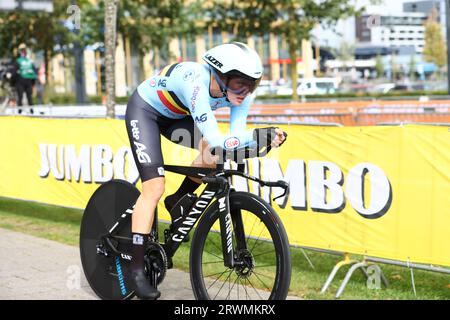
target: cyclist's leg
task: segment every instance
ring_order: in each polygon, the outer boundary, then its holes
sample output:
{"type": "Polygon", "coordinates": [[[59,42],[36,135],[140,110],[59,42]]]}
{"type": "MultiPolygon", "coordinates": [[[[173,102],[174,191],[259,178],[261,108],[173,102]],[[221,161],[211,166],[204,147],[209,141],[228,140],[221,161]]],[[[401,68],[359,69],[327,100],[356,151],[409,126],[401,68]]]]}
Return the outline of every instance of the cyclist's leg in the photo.
{"type": "Polygon", "coordinates": [[[132,252],[133,258],[131,268],[131,274],[136,286],[136,293],[140,298],[153,299],[159,297],[159,293],[155,288],[151,287],[145,276],[144,261],[144,256],[149,234],[153,223],[155,208],[164,191],[164,179],[163,160],[161,148],[159,121],[165,122],[159,118],[159,114],[155,111],[135,92],[130,98],[128,104],[125,118],[127,130],[133,155],[141,177],[142,183],[142,192],[137,201],[132,216],[132,229],[133,239],[132,252]]]}
{"type": "MultiPolygon", "coordinates": [[[[189,148],[197,149],[201,152],[193,162],[191,166],[198,167],[215,167],[215,163],[207,147],[207,143],[198,129],[193,120],[192,117],[188,116],[183,119],[178,120],[165,130],[161,131],[165,137],[173,142],[189,148]]],[[[164,202],[167,210],[170,212],[174,205],[187,193],[192,193],[201,185],[201,180],[189,177],[186,177],[181,184],[177,191],[173,194],[167,197],[164,202]]]]}
{"type": "Polygon", "coordinates": [[[133,216],[132,231],[143,233],[150,233],[155,208],[160,198],[164,192],[164,179],[163,160],[161,146],[159,119],[159,114],[141,98],[136,91],[130,98],[127,107],[125,118],[128,135],[134,159],[138,169],[142,183],[142,192],[133,212],[133,216]]]}

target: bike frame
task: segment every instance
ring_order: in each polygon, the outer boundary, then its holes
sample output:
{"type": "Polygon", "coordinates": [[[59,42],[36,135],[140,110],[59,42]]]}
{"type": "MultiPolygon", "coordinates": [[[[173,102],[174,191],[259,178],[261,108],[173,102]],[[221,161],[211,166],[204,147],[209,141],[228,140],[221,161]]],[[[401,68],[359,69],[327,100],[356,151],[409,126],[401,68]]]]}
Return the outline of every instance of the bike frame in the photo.
{"type": "MultiPolygon", "coordinates": [[[[224,260],[226,265],[230,267],[234,266],[232,242],[231,216],[229,208],[229,185],[226,179],[222,177],[221,184],[207,183],[207,185],[190,210],[184,217],[179,226],[166,242],[163,246],[168,257],[173,257],[183,240],[206,210],[215,197],[219,198],[220,218],[220,225],[222,237],[222,243],[225,253],[224,260]],[[223,186],[223,190],[219,189],[223,186]]],[[[115,236],[116,232],[130,219],[134,209],[134,205],[125,211],[111,229],[108,234],[102,237],[104,245],[123,260],[128,262],[132,260],[132,256],[128,253],[118,251],[114,246],[111,241],[115,236]]],[[[213,173],[223,171],[223,165],[218,165],[216,169],[175,166],[166,165],[164,170],[198,178],[203,178],[213,173]]],[[[158,239],[157,227],[158,225],[157,210],[155,210],[155,215],[154,222],[151,233],[152,238],[158,239]]]]}
{"type": "MultiPolygon", "coordinates": [[[[164,170],[184,175],[202,179],[207,185],[187,214],[183,218],[180,225],[162,246],[163,246],[168,257],[172,258],[185,238],[209,206],[212,201],[217,197],[219,208],[219,218],[223,257],[225,266],[232,268],[237,264],[234,258],[234,251],[232,241],[233,230],[235,231],[238,250],[247,249],[242,218],[240,211],[231,211],[229,198],[232,191],[228,178],[235,174],[251,180],[258,182],[263,186],[282,187],[287,191],[287,185],[280,182],[266,182],[251,176],[244,173],[244,164],[238,164],[238,170],[224,170],[223,164],[218,164],[216,169],[165,165],[164,170]]],[[[108,234],[102,237],[103,243],[121,259],[128,262],[132,260],[132,256],[128,253],[118,251],[111,242],[119,228],[125,224],[130,218],[135,205],[125,211],[111,229],[108,234]]],[[[152,238],[158,242],[158,231],[157,210],[155,210],[155,215],[154,222],[151,233],[152,238]]]]}

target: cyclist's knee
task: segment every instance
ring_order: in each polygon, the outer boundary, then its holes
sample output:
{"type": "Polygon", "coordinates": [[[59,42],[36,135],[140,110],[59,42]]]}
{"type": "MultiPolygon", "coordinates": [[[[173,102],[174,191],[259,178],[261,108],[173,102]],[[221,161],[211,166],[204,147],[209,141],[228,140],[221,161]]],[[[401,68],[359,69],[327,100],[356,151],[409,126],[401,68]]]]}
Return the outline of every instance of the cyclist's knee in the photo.
{"type": "Polygon", "coordinates": [[[165,178],[163,177],[160,177],[145,181],[142,185],[142,196],[147,199],[154,202],[158,202],[162,196],[164,192],[165,188],[165,178]]]}

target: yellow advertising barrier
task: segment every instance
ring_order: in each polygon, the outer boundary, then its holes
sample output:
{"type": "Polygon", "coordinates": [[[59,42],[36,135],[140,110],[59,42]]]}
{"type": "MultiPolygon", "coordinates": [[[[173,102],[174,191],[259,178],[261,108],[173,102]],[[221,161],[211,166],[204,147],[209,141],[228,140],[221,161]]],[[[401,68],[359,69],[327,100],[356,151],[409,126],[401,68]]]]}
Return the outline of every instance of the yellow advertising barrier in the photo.
{"type": "MultiPolygon", "coordinates": [[[[289,133],[288,142],[265,158],[248,160],[247,167],[249,173],[267,180],[283,179],[290,182],[290,194],[272,203],[284,222],[291,244],[412,262],[450,266],[450,147],[449,127],[416,126],[344,127],[309,127],[293,126],[279,126],[289,133]]],[[[133,183],[138,182],[138,174],[133,161],[123,121],[100,119],[47,119],[12,117],[2,117],[0,121],[1,142],[0,185],[0,196],[24,199],[84,209],[90,196],[101,183],[114,178],[125,179],[133,183]]],[[[174,144],[163,138],[163,151],[166,164],[189,165],[196,155],[195,151],[174,144]]],[[[238,177],[232,183],[237,190],[247,190],[260,195],[268,201],[281,191],[264,188],[238,177]]],[[[166,173],[167,194],[175,190],[183,177],[170,173],[166,173]]],[[[161,205],[159,216],[167,221],[169,217],[161,205]]]]}

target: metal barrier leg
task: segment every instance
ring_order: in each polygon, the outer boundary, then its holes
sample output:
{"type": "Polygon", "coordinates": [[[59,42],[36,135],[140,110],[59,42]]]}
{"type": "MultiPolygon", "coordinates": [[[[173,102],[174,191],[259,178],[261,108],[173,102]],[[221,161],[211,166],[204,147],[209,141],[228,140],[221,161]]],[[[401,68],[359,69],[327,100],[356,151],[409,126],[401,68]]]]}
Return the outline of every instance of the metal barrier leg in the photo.
{"type": "Polygon", "coordinates": [[[347,273],[342,283],[337,292],[335,297],[338,298],[340,297],[344,290],[354,271],[359,268],[365,267],[369,266],[368,265],[366,261],[362,261],[362,262],[357,263],[352,266],[347,273]]]}
{"type": "Polygon", "coordinates": [[[369,276],[365,268],[363,267],[360,268],[360,269],[363,274],[367,280],[369,277],[369,276]]]}
{"type": "Polygon", "coordinates": [[[326,289],[327,290],[334,278],[339,269],[344,266],[357,263],[357,261],[351,260],[350,261],[349,255],[350,254],[346,253],[344,255],[344,260],[341,261],[336,264],[332,270],[325,283],[321,290],[321,293],[325,293],[326,289]]]}
{"type": "Polygon", "coordinates": [[[315,268],[312,262],[307,254],[304,249],[301,249],[302,254],[304,255],[307,261],[313,270],[315,269],[315,268]]]}
{"type": "Polygon", "coordinates": [[[381,281],[385,288],[389,287],[388,286],[388,282],[381,269],[377,264],[373,263],[368,263],[368,265],[372,265],[376,268],[378,273],[380,276],[381,281]]]}

